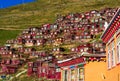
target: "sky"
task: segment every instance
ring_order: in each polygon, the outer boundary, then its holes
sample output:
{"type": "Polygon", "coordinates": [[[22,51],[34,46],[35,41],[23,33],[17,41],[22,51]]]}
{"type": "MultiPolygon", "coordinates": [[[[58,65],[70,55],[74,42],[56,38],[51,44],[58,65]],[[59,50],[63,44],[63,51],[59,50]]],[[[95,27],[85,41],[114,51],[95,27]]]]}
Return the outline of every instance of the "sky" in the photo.
{"type": "Polygon", "coordinates": [[[11,6],[15,6],[16,5],[25,3],[35,1],[33,0],[0,0],[0,8],[7,8],[11,6]]]}

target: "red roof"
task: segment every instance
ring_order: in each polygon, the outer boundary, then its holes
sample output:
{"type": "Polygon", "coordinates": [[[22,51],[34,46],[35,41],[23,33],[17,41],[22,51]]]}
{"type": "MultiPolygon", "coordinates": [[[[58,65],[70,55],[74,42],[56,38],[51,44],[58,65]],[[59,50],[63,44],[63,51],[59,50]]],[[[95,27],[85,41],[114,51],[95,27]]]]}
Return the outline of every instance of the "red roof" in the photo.
{"type": "Polygon", "coordinates": [[[80,63],[84,62],[84,58],[80,57],[81,58],[76,58],[65,62],[59,63],[58,62],[58,66],[63,67],[64,66],[68,66],[80,63]]]}

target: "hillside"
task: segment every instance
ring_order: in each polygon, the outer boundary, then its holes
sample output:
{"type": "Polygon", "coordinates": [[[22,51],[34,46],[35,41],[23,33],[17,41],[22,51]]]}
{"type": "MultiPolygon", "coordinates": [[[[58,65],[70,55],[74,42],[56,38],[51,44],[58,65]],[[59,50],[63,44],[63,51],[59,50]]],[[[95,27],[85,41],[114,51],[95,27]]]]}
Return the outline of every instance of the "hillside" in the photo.
{"type": "MultiPolygon", "coordinates": [[[[60,14],[65,15],[63,14],[74,13],[81,13],[86,11],[95,10],[100,10],[105,8],[108,7],[114,8],[115,7],[119,7],[119,0],[104,0],[106,1],[100,0],[46,0],[36,0],[38,1],[26,4],[20,5],[5,9],[1,9],[0,12],[0,29],[12,29],[9,31],[3,30],[9,33],[10,32],[14,32],[10,34],[14,36],[10,37],[11,39],[16,37],[16,33],[20,33],[13,30],[16,29],[24,29],[28,27],[35,26],[41,26],[42,24],[49,23],[53,23],[56,19],[57,18],[56,16],[60,14]]],[[[0,44],[4,44],[7,39],[3,37],[5,36],[3,34],[1,31],[2,36],[0,36],[0,39],[3,39],[0,42],[0,44]]],[[[8,34],[7,36],[9,36],[8,34]]]]}
{"type": "MultiPolygon", "coordinates": [[[[105,44],[101,41],[100,37],[105,28],[105,22],[109,23],[112,18],[116,12],[118,7],[119,7],[119,1],[107,0],[108,1],[98,0],[70,0],[47,0],[49,1],[42,0],[38,0],[35,2],[21,5],[5,9],[0,10],[1,19],[0,22],[1,25],[0,30],[0,53],[1,63],[6,67],[1,66],[1,70],[5,72],[6,73],[12,74],[13,80],[14,81],[18,80],[25,81],[29,79],[32,81],[35,79],[37,80],[36,77],[27,77],[33,75],[38,75],[38,73],[35,69],[32,71],[29,69],[37,68],[40,64],[35,65],[38,61],[42,60],[42,63],[46,64],[48,61],[48,65],[57,61],[61,61],[67,59],[72,58],[72,59],[80,57],[85,53],[91,55],[89,56],[98,55],[105,55],[105,44]],[[16,67],[12,69],[15,71],[10,71],[9,66],[13,67],[15,65],[17,66],[16,67]],[[20,75],[20,74],[26,70],[27,68],[27,73],[20,75]],[[31,63],[32,61],[33,65],[31,68],[31,63]],[[7,45],[3,46],[2,45],[6,43],[6,44],[7,45]],[[18,77],[16,78],[17,75],[19,75],[19,79],[18,77]]],[[[85,57],[85,61],[89,61],[89,57],[85,57]]],[[[102,60],[98,59],[98,61],[102,60]]],[[[97,62],[97,59],[93,59],[96,60],[97,62]]]]}

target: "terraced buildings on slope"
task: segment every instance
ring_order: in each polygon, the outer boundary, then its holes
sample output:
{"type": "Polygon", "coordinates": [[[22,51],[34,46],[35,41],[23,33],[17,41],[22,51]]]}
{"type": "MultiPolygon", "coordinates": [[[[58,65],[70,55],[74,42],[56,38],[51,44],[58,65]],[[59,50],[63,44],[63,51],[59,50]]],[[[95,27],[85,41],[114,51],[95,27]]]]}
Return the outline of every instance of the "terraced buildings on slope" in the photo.
{"type": "MultiPolygon", "coordinates": [[[[93,10],[89,12],[84,13],[80,13],[70,14],[63,16],[58,16],[55,23],[51,24],[45,24],[41,26],[43,27],[31,27],[23,31],[16,39],[12,40],[8,40],[7,43],[11,49],[8,52],[13,51],[11,55],[12,56],[6,59],[8,60],[12,59],[11,58],[23,60],[24,60],[26,63],[28,59],[36,58],[39,60],[42,53],[46,53],[46,49],[48,51],[47,56],[42,56],[46,59],[49,55],[49,54],[53,53],[53,57],[59,61],[71,58],[73,59],[80,58],[80,56],[85,57],[84,60],[84,62],[89,61],[89,63],[86,65],[91,67],[95,67],[95,64],[96,63],[101,63],[105,61],[105,60],[101,58],[105,58],[103,54],[105,53],[104,47],[104,43],[102,43],[99,39],[101,32],[106,28],[104,27],[105,21],[109,22],[111,18],[115,13],[117,9],[113,9],[107,8],[107,9],[99,11],[93,10]],[[36,49],[36,47],[41,47],[40,49],[36,49]],[[68,46],[70,44],[74,44],[70,46],[68,46]],[[91,61],[95,61],[95,63],[91,62],[91,61]],[[93,65],[93,66],[90,65],[94,64],[93,65]],[[101,62],[96,62],[99,61],[101,62]]],[[[42,72],[47,71],[49,70],[45,70],[45,68],[48,68],[51,69],[51,67],[49,68],[49,63],[54,63],[53,59],[52,61],[44,60],[43,65],[43,66],[37,61],[39,67],[44,69],[42,69],[40,71],[42,72]],[[44,68],[44,65],[48,65],[46,66],[44,68]]],[[[34,67],[34,62],[32,62],[32,67],[28,68],[28,75],[33,75],[37,74],[38,70],[36,67],[36,63],[34,67]]],[[[55,72],[60,72],[60,66],[58,67],[52,67],[52,69],[54,69],[54,73],[55,72]]],[[[7,54],[2,52],[6,52],[6,50],[0,52],[0,53],[2,57],[6,55],[7,54]]],[[[3,63],[4,66],[7,66],[6,63],[3,63]]],[[[60,78],[60,77],[59,73],[58,74],[59,80],[60,78]]],[[[40,74],[39,78],[40,77],[44,77],[40,74]]],[[[90,71],[90,69],[86,69],[89,71],[90,71]]],[[[4,46],[5,48],[8,46],[4,46]]],[[[3,61],[4,61],[3,57],[2,60],[3,61]]],[[[9,65],[13,66],[12,64],[9,65]]],[[[8,54],[7,56],[10,54],[6,53],[8,54]]],[[[55,64],[56,66],[58,65],[56,64],[55,64]]],[[[6,73],[8,72],[6,71],[5,71],[6,73]]],[[[88,74],[91,75],[93,74],[88,74]]]]}

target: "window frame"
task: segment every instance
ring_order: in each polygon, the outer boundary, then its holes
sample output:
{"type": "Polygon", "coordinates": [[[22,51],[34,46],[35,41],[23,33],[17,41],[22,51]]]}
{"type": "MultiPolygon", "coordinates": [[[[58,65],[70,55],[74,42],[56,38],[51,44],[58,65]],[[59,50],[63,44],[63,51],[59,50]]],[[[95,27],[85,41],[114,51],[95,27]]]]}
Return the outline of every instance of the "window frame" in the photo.
{"type": "Polygon", "coordinates": [[[108,61],[108,63],[107,66],[109,70],[111,67],[111,54],[109,49],[108,53],[108,57],[107,55],[108,61]]]}
{"type": "Polygon", "coordinates": [[[80,67],[78,73],[79,71],[79,81],[86,81],[84,80],[85,78],[85,71],[84,67],[80,67]],[[83,79],[80,79],[82,75],[83,79]],[[80,71],[83,70],[82,72],[80,71]]]}
{"type": "Polygon", "coordinates": [[[120,40],[117,44],[117,64],[120,63],[120,40]]]}
{"type": "Polygon", "coordinates": [[[116,62],[115,55],[115,48],[113,47],[111,51],[111,67],[112,67],[116,66],[116,62]],[[112,62],[113,62],[113,63],[112,64],[112,62]]]}

